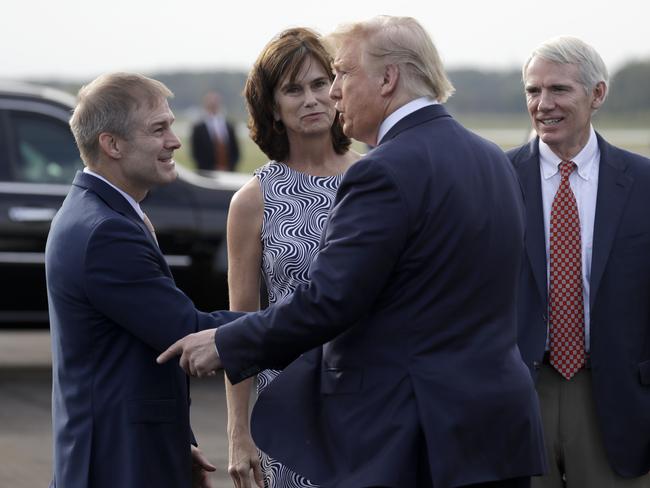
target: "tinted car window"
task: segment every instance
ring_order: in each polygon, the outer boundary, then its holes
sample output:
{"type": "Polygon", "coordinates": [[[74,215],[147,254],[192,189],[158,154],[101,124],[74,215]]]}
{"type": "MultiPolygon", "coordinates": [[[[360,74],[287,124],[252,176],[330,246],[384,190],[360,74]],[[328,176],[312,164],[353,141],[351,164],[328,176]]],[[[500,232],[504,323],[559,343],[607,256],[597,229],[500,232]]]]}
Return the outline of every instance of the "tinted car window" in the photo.
{"type": "Polygon", "coordinates": [[[35,113],[16,111],[11,111],[9,115],[11,125],[13,129],[14,149],[16,156],[16,165],[14,169],[14,177],[15,181],[35,183],[71,183],[75,173],[82,165],[76,145],[68,126],[61,121],[35,113]]]}
{"type": "MultiPolygon", "coordinates": [[[[44,251],[51,220],[64,200],[76,171],[83,168],[74,139],[67,122],[75,99],[46,89],[42,96],[38,87],[4,87],[0,79],[0,275],[11,289],[0,296],[0,327],[47,326],[48,317],[44,265],[44,251]]],[[[155,224],[160,246],[173,272],[175,281],[202,311],[227,308],[226,269],[227,261],[225,231],[228,207],[232,195],[251,177],[231,173],[206,176],[197,175],[182,167],[178,167],[179,177],[173,183],[153,189],[141,205],[155,224]]]]}

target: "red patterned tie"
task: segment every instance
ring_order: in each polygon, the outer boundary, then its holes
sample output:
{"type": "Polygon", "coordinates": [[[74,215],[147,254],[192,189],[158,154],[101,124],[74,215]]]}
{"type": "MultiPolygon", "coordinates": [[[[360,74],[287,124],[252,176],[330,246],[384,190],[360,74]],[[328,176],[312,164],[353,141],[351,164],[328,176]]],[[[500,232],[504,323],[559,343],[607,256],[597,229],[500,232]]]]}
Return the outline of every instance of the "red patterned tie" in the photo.
{"type": "Polygon", "coordinates": [[[583,292],[581,262],[582,262],[580,224],[575,196],[569,184],[569,176],[576,167],[575,163],[563,161],[560,165],[561,181],[552,205],[550,223],[550,284],[549,288],[550,326],[550,362],[566,379],[570,379],[585,365],[583,292]]]}

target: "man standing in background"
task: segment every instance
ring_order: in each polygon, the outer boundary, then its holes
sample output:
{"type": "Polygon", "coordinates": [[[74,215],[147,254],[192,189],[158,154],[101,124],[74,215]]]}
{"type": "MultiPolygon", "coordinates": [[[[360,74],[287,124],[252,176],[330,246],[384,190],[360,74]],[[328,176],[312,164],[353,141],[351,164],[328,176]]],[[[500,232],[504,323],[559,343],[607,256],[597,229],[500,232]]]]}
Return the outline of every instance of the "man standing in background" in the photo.
{"type": "Polygon", "coordinates": [[[226,119],[221,110],[221,96],[217,92],[211,91],[204,95],[203,101],[204,113],[204,118],[193,126],[191,136],[191,150],[192,156],[199,170],[212,171],[216,170],[227,171],[234,171],[239,160],[240,153],[237,138],[233,127],[226,119]]]}
{"type": "Polygon", "coordinates": [[[519,296],[519,346],[524,359],[535,378],[542,411],[549,470],[546,476],[533,479],[533,488],[638,488],[650,486],[650,355],[650,160],[610,145],[592,128],[592,117],[607,97],[608,75],[605,64],[595,49],[577,38],[564,36],[547,41],[534,50],[522,69],[527,105],[537,137],[527,144],[509,152],[525,193],[527,228],[526,258],[522,272],[519,296]]]}

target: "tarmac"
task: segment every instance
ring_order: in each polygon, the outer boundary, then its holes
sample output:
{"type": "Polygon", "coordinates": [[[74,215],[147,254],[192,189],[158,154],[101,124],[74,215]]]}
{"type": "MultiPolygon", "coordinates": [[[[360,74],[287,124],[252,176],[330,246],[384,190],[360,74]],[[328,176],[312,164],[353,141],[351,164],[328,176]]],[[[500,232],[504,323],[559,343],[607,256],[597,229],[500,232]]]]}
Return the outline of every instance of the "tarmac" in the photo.
{"type": "MultiPolygon", "coordinates": [[[[15,488],[47,488],[52,476],[51,392],[51,359],[49,331],[31,331],[4,330],[0,332],[0,487],[15,488]]],[[[222,374],[209,378],[192,380],[191,390],[192,402],[191,414],[193,430],[201,448],[208,458],[218,469],[211,477],[213,488],[230,488],[234,486],[227,472],[226,404],[222,374]]]]}

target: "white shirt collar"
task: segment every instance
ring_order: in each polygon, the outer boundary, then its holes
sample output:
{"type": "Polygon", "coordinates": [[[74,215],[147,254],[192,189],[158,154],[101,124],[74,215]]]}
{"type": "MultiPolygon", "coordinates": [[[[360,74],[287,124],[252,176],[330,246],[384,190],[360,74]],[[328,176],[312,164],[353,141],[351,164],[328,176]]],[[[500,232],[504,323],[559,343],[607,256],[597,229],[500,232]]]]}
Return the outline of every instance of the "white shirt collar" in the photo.
{"type": "Polygon", "coordinates": [[[140,218],[144,220],[144,213],[141,208],[138,202],[131,196],[119,188],[102,176],[86,167],[85,167],[83,171],[85,173],[93,176],[103,181],[109,185],[121,194],[129,203],[140,217],[140,218]]]}
{"type": "MultiPolygon", "coordinates": [[[[577,172],[584,180],[589,180],[592,174],[594,167],[598,163],[600,154],[595,131],[592,126],[590,129],[590,135],[587,143],[583,148],[572,160],[577,165],[577,172]]],[[[548,179],[555,175],[559,170],[559,164],[562,160],[553,152],[549,146],[539,139],[539,143],[540,163],[544,179],[548,179]]]]}
{"type": "Polygon", "coordinates": [[[377,144],[379,144],[383,138],[393,126],[403,118],[424,107],[440,103],[434,99],[427,97],[422,97],[413,100],[400,107],[388,116],[381,124],[378,133],[377,140],[377,144]]]}

